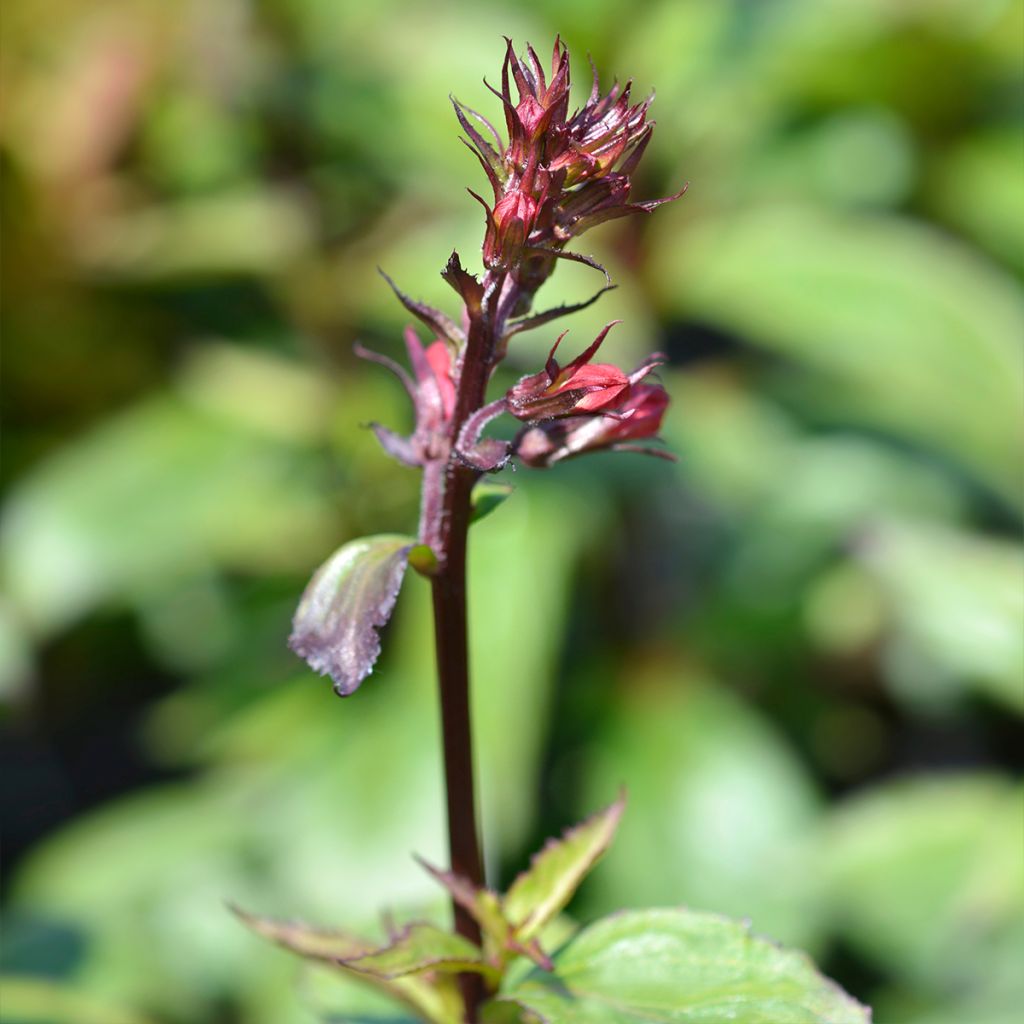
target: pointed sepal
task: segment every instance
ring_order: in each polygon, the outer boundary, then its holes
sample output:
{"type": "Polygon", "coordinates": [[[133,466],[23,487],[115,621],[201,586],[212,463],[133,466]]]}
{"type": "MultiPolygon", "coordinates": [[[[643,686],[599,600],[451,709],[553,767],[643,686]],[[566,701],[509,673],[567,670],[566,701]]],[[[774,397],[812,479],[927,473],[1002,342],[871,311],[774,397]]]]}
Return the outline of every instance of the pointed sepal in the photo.
{"type": "Polygon", "coordinates": [[[382,269],[378,268],[379,272],[391,288],[395,295],[406,309],[428,327],[438,337],[445,338],[457,347],[465,342],[465,333],[450,318],[440,311],[426,304],[413,299],[401,291],[391,277],[385,273],[382,269]]]}

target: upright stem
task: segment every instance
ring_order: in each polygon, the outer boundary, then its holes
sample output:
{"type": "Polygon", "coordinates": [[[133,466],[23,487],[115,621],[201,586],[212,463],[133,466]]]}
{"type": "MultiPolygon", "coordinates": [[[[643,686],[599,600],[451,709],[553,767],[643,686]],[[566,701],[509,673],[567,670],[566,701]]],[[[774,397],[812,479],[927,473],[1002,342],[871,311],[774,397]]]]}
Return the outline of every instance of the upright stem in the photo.
{"type": "MultiPolygon", "coordinates": [[[[484,886],[483,861],[476,816],[469,690],[469,663],[466,588],[467,541],[471,512],[471,493],[478,473],[461,463],[453,454],[447,453],[443,468],[443,494],[438,495],[441,463],[428,467],[424,483],[424,520],[421,524],[421,539],[433,545],[440,564],[432,582],[436,653],[440,692],[451,869],[478,886],[484,886]]],[[[467,418],[484,404],[492,357],[503,320],[500,310],[508,305],[504,276],[489,275],[485,281],[486,297],[481,310],[472,318],[458,376],[456,400],[449,438],[453,446],[467,418]]],[[[486,995],[481,976],[474,974],[460,975],[460,985],[466,1007],[466,1021],[476,1021],[478,1007],[486,995]]],[[[477,923],[459,904],[452,902],[456,932],[479,945],[482,940],[477,923]]]]}
{"type": "MultiPolygon", "coordinates": [[[[469,512],[469,487],[448,488],[446,499],[455,490],[466,491],[448,506],[454,520],[448,533],[448,551],[443,568],[432,581],[433,606],[442,721],[450,860],[452,871],[479,886],[484,884],[483,864],[476,817],[469,691],[466,585],[466,546],[469,512]]],[[[475,1021],[477,1008],[485,994],[481,977],[476,974],[465,974],[460,977],[460,985],[466,1006],[466,1021],[475,1021]]],[[[453,902],[455,930],[477,945],[481,944],[481,933],[476,921],[460,906],[453,902]]],[[[470,474],[457,473],[459,481],[470,474]]]]}

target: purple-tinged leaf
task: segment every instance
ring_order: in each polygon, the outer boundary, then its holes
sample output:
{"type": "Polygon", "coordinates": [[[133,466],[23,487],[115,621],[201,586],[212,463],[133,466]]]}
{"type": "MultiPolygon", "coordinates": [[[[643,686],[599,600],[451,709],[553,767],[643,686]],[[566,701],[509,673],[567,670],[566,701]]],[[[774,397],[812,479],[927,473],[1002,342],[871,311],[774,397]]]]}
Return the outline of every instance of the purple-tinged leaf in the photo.
{"type": "Polygon", "coordinates": [[[480,948],[461,936],[438,928],[428,923],[423,922],[409,925],[386,946],[361,956],[343,961],[345,967],[386,980],[390,980],[426,971],[438,973],[456,973],[473,972],[483,974],[497,981],[495,969],[484,960],[480,948]]]}
{"type": "Polygon", "coordinates": [[[374,949],[372,944],[340,930],[318,928],[301,922],[278,920],[251,914],[234,905],[229,905],[229,909],[252,931],[305,958],[330,962],[362,956],[374,949]]]}
{"type": "Polygon", "coordinates": [[[341,696],[349,696],[370,673],[380,652],[380,642],[377,631],[389,620],[406,568],[410,549],[415,543],[415,538],[399,535],[377,535],[349,542],[336,551],[317,571],[306,588],[295,615],[289,646],[318,672],[333,679],[335,691],[341,696]]]}
{"type": "Polygon", "coordinates": [[[465,342],[464,332],[448,317],[440,311],[426,304],[413,299],[401,291],[393,280],[382,269],[378,268],[379,272],[392,289],[396,296],[405,308],[422,322],[439,338],[446,338],[454,344],[459,345],[465,342]]]}
{"type": "Polygon", "coordinates": [[[625,797],[621,796],[613,804],[569,830],[558,840],[550,840],[540,852],[534,856],[528,869],[517,877],[505,896],[504,905],[505,915],[514,928],[518,941],[527,941],[568,904],[579,885],[610,845],[625,807],[625,797]]]}
{"type": "Polygon", "coordinates": [[[421,866],[448,891],[454,901],[469,913],[480,927],[485,939],[498,948],[504,948],[508,941],[511,931],[509,924],[505,919],[500,896],[492,890],[476,886],[468,879],[453,872],[440,869],[421,858],[416,858],[421,866]]]}
{"type": "Polygon", "coordinates": [[[346,961],[370,955],[376,950],[374,944],[340,931],[319,928],[298,922],[276,920],[251,914],[231,905],[231,910],[250,930],[301,957],[331,966],[370,987],[389,995],[412,1010],[418,1018],[436,1024],[449,1024],[462,1019],[462,1002],[453,977],[441,975],[431,978],[412,975],[389,978],[348,968],[346,961]]]}

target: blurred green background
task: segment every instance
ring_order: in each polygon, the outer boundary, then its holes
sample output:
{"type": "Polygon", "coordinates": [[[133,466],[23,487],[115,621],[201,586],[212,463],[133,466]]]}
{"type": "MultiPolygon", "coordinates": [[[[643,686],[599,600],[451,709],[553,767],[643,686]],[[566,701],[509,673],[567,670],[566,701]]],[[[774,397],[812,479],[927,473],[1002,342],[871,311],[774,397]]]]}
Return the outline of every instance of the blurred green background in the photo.
{"type": "MultiPolygon", "coordinates": [[[[1024,816],[1019,785],[1024,684],[1022,503],[1024,196],[1024,4],[1007,0],[566,0],[554,18],[550,3],[246,0],[9,1],[3,17],[4,437],[0,628],[5,839],[4,1020],[56,1024],[295,1024],[346,1019],[352,996],[246,933],[222,905],[362,927],[385,905],[400,916],[444,910],[410,853],[443,860],[441,781],[426,585],[408,580],[376,674],[345,704],[284,649],[291,614],[310,571],[346,538],[414,525],[417,476],[385,459],[363,423],[408,424],[403,394],[386,374],[351,357],[354,339],[397,355],[404,314],[374,270],[380,263],[413,295],[451,305],[438,274],[454,244],[475,270],[483,220],[462,185],[481,186],[479,170],[459,142],[447,93],[496,115],[480,77],[498,78],[504,33],[545,50],[560,31],[585,82],[588,50],[603,73],[657,88],[656,131],[637,194],[659,196],[690,180],[689,195],[653,217],[595,229],[583,246],[608,265],[620,287],[570,324],[579,348],[606,319],[623,318],[606,351],[623,364],[659,347],[672,359],[662,378],[675,399],[663,433],[679,464],[604,454],[545,473],[516,472],[516,495],[474,532],[472,583],[476,715],[490,877],[506,882],[539,841],[629,786],[631,802],[618,843],[572,909],[583,918],[629,904],[687,904],[752,919],[755,930],[806,948],[886,1024],[1008,1024],[1024,1001],[1024,816]]],[[[565,265],[540,295],[541,307],[585,298],[600,282],[589,268],[565,265]]],[[[508,374],[535,371],[553,335],[545,329],[516,339],[508,374]]]]}

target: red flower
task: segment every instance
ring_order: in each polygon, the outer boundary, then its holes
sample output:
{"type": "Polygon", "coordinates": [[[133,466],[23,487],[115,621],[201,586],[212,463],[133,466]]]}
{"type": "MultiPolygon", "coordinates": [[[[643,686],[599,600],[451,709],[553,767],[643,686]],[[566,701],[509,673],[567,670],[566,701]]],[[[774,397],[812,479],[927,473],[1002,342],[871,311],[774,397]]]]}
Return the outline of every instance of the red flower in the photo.
{"type": "Polygon", "coordinates": [[[639,384],[633,387],[626,402],[615,412],[550,421],[532,426],[523,432],[517,440],[514,452],[524,464],[537,468],[544,468],[570,457],[601,449],[630,450],[672,459],[673,455],[661,449],[634,445],[629,442],[656,437],[670,398],[664,388],[656,384],[639,384]]]}
{"type": "MultiPolygon", "coordinates": [[[[555,353],[566,332],[559,336],[551,350],[544,370],[521,379],[507,394],[507,408],[514,416],[522,420],[534,421],[570,415],[595,412],[613,406],[625,397],[631,385],[631,380],[622,370],[611,364],[589,363],[613,325],[620,321],[613,321],[604,328],[588,348],[563,369],[555,358],[555,353]]],[[[643,367],[642,376],[651,370],[656,363],[643,367]]]]}

